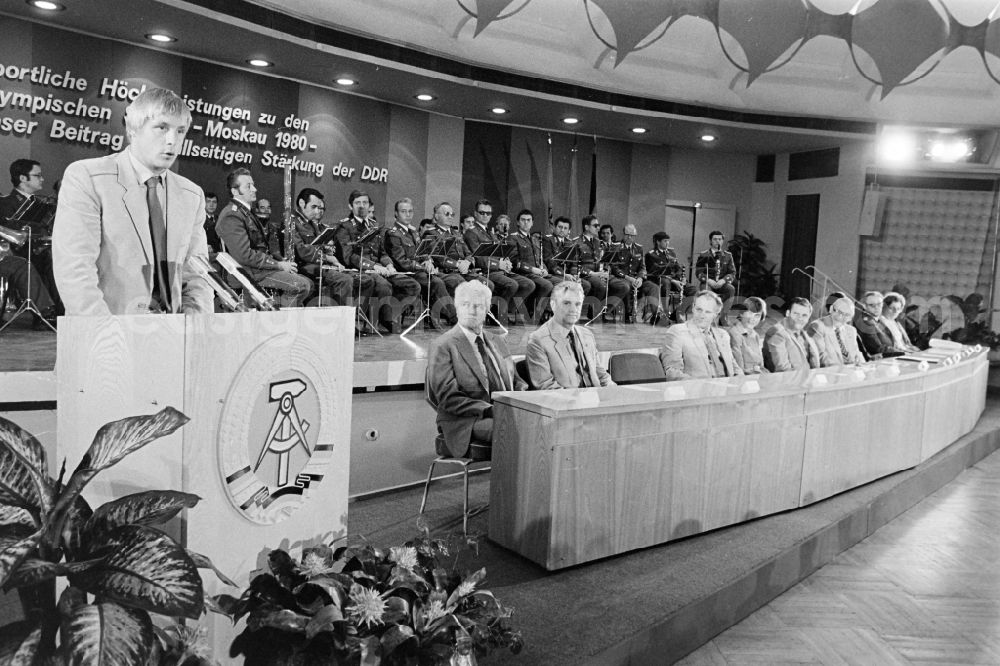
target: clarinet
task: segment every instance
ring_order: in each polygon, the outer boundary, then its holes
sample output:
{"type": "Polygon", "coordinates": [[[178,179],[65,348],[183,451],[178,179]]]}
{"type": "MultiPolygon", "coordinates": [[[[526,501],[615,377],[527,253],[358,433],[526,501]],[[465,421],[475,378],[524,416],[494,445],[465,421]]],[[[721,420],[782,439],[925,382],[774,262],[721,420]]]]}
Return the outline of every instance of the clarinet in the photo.
{"type": "Polygon", "coordinates": [[[283,187],[284,202],[283,234],[283,253],[285,261],[295,262],[295,257],[294,249],[292,244],[293,236],[292,203],[292,169],[291,164],[287,164],[284,168],[283,187]]]}

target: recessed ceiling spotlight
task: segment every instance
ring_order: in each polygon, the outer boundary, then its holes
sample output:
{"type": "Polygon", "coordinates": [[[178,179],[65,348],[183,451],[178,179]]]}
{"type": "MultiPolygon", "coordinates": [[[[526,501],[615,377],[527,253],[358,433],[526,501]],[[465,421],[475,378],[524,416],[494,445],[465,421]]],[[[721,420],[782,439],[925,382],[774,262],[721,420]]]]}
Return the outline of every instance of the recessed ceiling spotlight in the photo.
{"type": "Polygon", "coordinates": [[[566,117],[561,121],[569,125],[574,125],[579,123],[580,122],[578,118],[574,117],[566,117]]]}
{"type": "Polygon", "coordinates": [[[59,3],[48,0],[27,0],[27,4],[39,9],[47,11],[61,11],[65,9],[65,6],[59,3]]]}
{"type": "Polygon", "coordinates": [[[631,131],[636,134],[645,134],[647,131],[647,129],[643,127],[635,127],[631,129],[631,131]]]}
{"type": "Polygon", "coordinates": [[[701,135],[700,140],[706,143],[711,143],[717,140],[717,137],[711,134],[706,133],[706,134],[701,135]]]}
{"type": "Polygon", "coordinates": [[[432,95],[423,93],[415,95],[415,98],[420,101],[427,102],[432,101],[436,98],[432,95]]]}
{"type": "Polygon", "coordinates": [[[341,77],[336,79],[336,84],[343,86],[352,86],[358,83],[354,79],[346,77],[341,77]]]}
{"type": "Polygon", "coordinates": [[[497,115],[502,115],[508,113],[508,109],[501,107],[497,106],[499,107],[492,107],[491,112],[497,115]]]}
{"type": "Polygon", "coordinates": [[[177,41],[177,39],[169,35],[162,33],[151,33],[145,35],[147,39],[157,42],[164,43],[168,43],[177,41]]]}
{"type": "Polygon", "coordinates": [[[246,62],[252,66],[261,68],[270,67],[274,64],[264,59],[252,58],[254,59],[248,59],[246,62]]]}

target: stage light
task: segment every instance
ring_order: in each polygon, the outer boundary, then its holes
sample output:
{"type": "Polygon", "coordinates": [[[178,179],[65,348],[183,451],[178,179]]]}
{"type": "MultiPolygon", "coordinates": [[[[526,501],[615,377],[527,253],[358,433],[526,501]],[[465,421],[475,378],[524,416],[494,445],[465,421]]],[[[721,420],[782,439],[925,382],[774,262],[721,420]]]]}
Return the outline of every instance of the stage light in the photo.
{"type": "Polygon", "coordinates": [[[492,113],[498,115],[503,115],[507,113],[508,113],[508,109],[507,109],[503,107],[493,107],[491,110],[492,113]]]}
{"type": "Polygon", "coordinates": [[[707,133],[700,136],[700,140],[705,143],[711,143],[717,140],[717,137],[712,134],[707,133]]]}
{"type": "Polygon", "coordinates": [[[562,122],[568,125],[574,125],[579,123],[580,121],[578,118],[570,116],[571,117],[567,117],[563,118],[562,122]]]}
{"type": "Polygon", "coordinates": [[[647,131],[647,129],[643,127],[635,127],[631,129],[631,133],[632,132],[636,134],[645,134],[647,131]]]}
{"type": "Polygon", "coordinates": [[[356,85],[357,81],[351,78],[347,77],[341,77],[335,80],[337,84],[343,86],[351,86],[356,85]]]}
{"type": "Polygon", "coordinates": [[[950,162],[957,162],[966,158],[973,153],[971,142],[968,138],[937,139],[932,141],[928,155],[933,161],[950,162]]]}
{"type": "Polygon", "coordinates": [[[157,42],[164,43],[168,43],[177,41],[177,39],[169,35],[161,33],[151,33],[145,35],[147,39],[157,42]]]}
{"type": "Polygon", "coordinates": [[[65,5],[47,0],[28,0],[27,4],[39,9],[47,11],[61,11],[65,9],[65,5]]]}
{"type": "Polygon", "coordinates": [[[420,101],[427,102],[432,101],[437,98],[432,95],[423,93],[415,95],[415,98],[420,101]]]}
{"type": "Polygon", "coordinates": [[[254,58],[252,59],[248,59],[246,62],[252,66],[262,68],[270,67],[274,64],[266,60],[254,58]]]}
{"type": "Polygon", "coordinates": [[[878,154],[880,159],[888,163],[899,164],[915,161],[917,155],[918,146],[916,136],[910,132],[899,130],[890,130],[883,132],[878,143],[878,154]]]}

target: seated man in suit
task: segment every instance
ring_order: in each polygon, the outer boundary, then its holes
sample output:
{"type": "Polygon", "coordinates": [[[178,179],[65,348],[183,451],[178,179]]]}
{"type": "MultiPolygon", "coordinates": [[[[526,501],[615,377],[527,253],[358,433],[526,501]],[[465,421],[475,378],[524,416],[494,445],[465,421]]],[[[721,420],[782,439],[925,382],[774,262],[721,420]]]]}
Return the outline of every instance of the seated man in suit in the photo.
{"type": "Polygon", "coordinates": [[[592,332],[588,328],[574,325],[580,316],[584,297],[582,287],[578,282],[566,280],[554,286],[550,299],[553,316],[529,335],[526,353],[528,367],[532,384],[538,389],[547,389],[610,386],[615,385],[605,368],[600,365],[598,353],[592,332]]]}
{"type": "Polygon", "coordinates": [[[886,357],[902,355],[906,351],[895,346],[892,334],[881,319],[884,301],[883,295],[877,291],[867,291],[861,299],[864,309],[855,316],[854,325],[860,336],[865,353],[868,359],[875,360],[886,357]]]}
{"type": "Polygon", "coordinates": [[[659,353],[660,360],[668,380],[732,376],[745,374],[734,359],[729,334],[714,324],[723,306],[722,298],[713,291],[704,290],[697,293],[694,299],[690,317],[683,323],[673,325],[668,328],[664,344],[659,353]]]}
{"type": "Polygon", "coordinates": [[[503,338],[483,330],[483,326],[492,298],[492,292],[480,281],[469,281],[456,286],[455,301],[458,323],[431,344],[425,382],[427,400],[436,410],[439,435],[436,445],[438,454],[485,460],[490,458],[492,442],[493,414],[491,395],[494,391],[524,390],[527,386],[516,373],[509,351],[503,338]]]}
{"type": "Polygon", "coordinates": [[[848,297],[841,297],[829,304],[829,314],[811,322],[806,326],[805,331],[819,350],[821,367],[825,367],[865,363],[865,359],[858,346],[856,329],[850,323],[856,314],[853,302],[848,297]]]}
{"type": "Polygon", "coordinates": [[[803,331],[812,312],[812,304],[806,299],[798,297],[792,300],[785,317],[765,333],[763,354],[765,367],[772,372],[779,372],[815,368],[819,367],[820,362],[819,353],[811,339],[803,331]]]}

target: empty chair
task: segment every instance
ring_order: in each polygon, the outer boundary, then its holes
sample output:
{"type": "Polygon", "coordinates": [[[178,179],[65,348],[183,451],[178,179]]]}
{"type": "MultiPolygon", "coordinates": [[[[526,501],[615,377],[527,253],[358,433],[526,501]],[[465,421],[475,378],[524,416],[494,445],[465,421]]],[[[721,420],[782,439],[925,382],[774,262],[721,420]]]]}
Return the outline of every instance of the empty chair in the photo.
{"type": "Polygon", "coordinates": [[[619,385],[646,383],[665,382],[666,378],[663,368],[657,355],[643,352],[624,352],[611,356],[609,363],[609,372],[614,382],[619,385]]]}

